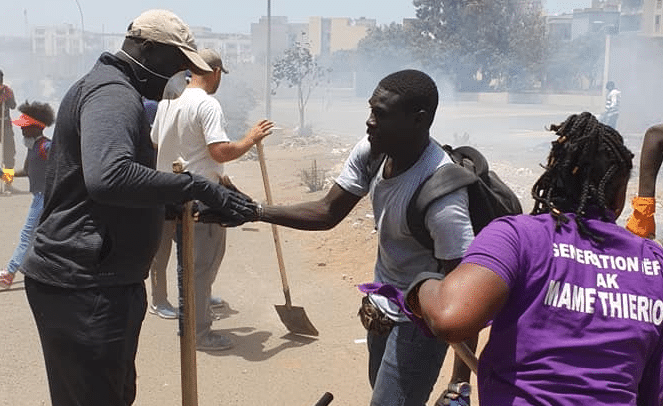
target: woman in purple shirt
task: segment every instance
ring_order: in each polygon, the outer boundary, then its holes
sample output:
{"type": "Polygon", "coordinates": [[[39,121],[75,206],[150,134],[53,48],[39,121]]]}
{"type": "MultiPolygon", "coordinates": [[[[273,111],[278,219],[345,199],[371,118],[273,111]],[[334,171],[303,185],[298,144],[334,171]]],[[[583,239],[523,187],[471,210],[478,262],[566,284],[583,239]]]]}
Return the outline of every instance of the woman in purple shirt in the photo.
{"type": "Polygon", "coordinates": [[[492,320],[490,338],[479,360],[478,386],[481,403],[487,405],[616,405],[659,406],[663,404],[662,337],[663,307],[663,249],[654,242],[634,235],[614,223],[623,210],[633,156],[616,130],[601,123],[590,113],[583,113],[551,127],[558,137],[553,143],[544,172],[532,189],[535,205],[531,214],[500,218],[480,232],[466,253],[462,263],[445,278],[428,274],[413,282],[407,296],[408,304],[414,313],[421,316],[435,335],[449,342],[459,342],[477,333],[492,320]]]}

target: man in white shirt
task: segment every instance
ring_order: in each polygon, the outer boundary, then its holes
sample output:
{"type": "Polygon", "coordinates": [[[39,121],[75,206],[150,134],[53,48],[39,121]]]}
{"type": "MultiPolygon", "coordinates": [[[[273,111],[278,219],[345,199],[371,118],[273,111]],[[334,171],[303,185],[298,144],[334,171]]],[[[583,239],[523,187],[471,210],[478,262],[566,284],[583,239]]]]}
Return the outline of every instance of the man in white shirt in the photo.
{"type": "Polygon", "coordinates": [[[605,106],[605,110],[601,116],[600,121],[616,130],[616,124],[619,116],[619,112],[621,93],[616,87],[614,81],[608,81],[606,84],[606,89],[608,92],[606,96],[605,106]]]}
{"type": "MultiPolygon", "coordinates": [[[[153,143],[158,146],[157,170],[172,171],[172,161],[181,160],[185,171],[203,176],[218,183],[223,175],[223,163],[239,158],[258,142],[271,133],[273,122],[261,119],[240,141],[231,142],[224,128],[226,123],[220,103],[212,96],[220,86],[221,74],[227,72],[218,53],[210,49],[203,49],[199,53],[214,71],[201,75],[192,72],[191,80],[179,98],[162,100],[159,104],[151,135],[153,143]]],[[[232,348],[233,344],[228,338],[211,329],[212,319],[209,308],[212,286],[224,255],[226,242],[226,229],[218,224],[195,223],[194,257],[196,300],[196,329],[198,350],[223,350],[232,348]]],[[[165,244],[169,249],[174,233],[175,225],[173,221],[168,220],[164,226],[161,251],[165,244]]],[[[153,303],[150,307],[150,312],[158,314],[169,306],[164,296],[164,303],[153,303]]],[[[166,268],[168,255],[163,262],[163,256],[157,255],[152,266],[166,268]]],[[[163,279],[156,284],[166,283],[163,279]]]]}

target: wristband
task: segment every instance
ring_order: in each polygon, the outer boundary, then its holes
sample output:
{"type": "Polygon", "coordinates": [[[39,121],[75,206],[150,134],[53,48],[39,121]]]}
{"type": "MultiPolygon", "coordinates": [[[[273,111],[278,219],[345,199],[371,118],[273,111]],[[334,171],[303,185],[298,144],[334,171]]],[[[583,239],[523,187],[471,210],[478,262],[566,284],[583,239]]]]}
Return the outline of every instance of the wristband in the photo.
{"type": "Polygon", "coordinates": [[[409,291],[406,297],[406,301],[405,302],[408,307],[414,316],[419,318],[423,318],[421,311],[421,308],[418,295],[421,287],[426,281],[426,279],[420,283],[416,285],[411,289],[409,291]]]}
{"type": "Polygon", "coordinates": [[[262,205],[263,204],[258,204],[256,209],[257,219],[258,221],[262,221],[264,217],[264,209],[262,205]]]}

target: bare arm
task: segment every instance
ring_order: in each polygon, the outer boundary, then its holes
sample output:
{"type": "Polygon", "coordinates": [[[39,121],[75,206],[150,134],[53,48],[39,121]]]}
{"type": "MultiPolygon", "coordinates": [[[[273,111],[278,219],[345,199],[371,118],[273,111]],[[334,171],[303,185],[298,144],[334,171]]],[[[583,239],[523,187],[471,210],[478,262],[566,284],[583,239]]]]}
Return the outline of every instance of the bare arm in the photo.
{"type": "Polygon", "coordinates": [[[354,207],[359,201],[362,198],[346,191],[337,184],[334,184],[326,196],[319,200],[302,203],[288,206],[265,206],[263,215],[260,220],[267,222],[287,227],[303,230],[327,230],[332,228],[338,224],[354,207]]]}
{"type": "Polygon", "coordinates": [[[435,335],[451,343],[463,341],[476,336],[502,307],[508,298],[509,290],[505,281],[489,269],[484,267],[469,263],[465,263],[460,265],[443,279],[439,280],[430,279],[423,282],[410,296],[417,294],[415,298],[409,297],[408,304],[415,314],[420,314],[435,335]]]}
{"type": "Polygon", "coordinates": [[[646,132],[641,151],[640,164],[639,187],[638,195],[641,197],[655,197],[655,193],[656,179],[663,160],[663,125],[659,125],[649,128],[646,132]]]}
{"type": "Polygon", "coordinates": [[[237,159],[243,155],[255,144],[271,134],[274,123],[268,120],[262,120],[255,125],[254,125],[244,137],[244,138],[236,142],[221,142],[208,145],[208,148],[213,159],[220,163],[228,162],[237,159]]]}

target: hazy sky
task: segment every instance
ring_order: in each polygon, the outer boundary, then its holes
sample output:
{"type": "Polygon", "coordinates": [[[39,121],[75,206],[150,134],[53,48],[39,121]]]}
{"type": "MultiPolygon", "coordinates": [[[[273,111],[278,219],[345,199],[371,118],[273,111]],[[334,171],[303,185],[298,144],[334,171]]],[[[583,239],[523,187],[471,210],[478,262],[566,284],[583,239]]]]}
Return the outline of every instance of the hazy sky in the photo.
{"type": "MultiPolygon", "coordinates": [[[[210,27],[214,32],[250,32],[250,24],[267,14],[267,0],[105,0],[78,0],[82,11],[85,31],[123,33],[132,18],[149,8],[165,8],[174,11],[189,25],[210,27]]],[[[353,18],[364,17],[377,19],[378,24],[387,24],[394,21],[400,22],[404,18],[416,16],[411,0],[271,0],[272,16],[288,16],[290,22],[306,22],[309,16],[338,17],[348,17],[353,18]]],[[[37,25],[50,25],[68,23],[80,29],[81,17],[76,0],[23,0],[11,2],[13,7],[3,7],[0,35],[25,35],[29,27],[37,25]]],[[[549,13],[557,13],[591,5],[591,0],[544,0],[544,5],[549,13]]]]}

